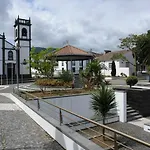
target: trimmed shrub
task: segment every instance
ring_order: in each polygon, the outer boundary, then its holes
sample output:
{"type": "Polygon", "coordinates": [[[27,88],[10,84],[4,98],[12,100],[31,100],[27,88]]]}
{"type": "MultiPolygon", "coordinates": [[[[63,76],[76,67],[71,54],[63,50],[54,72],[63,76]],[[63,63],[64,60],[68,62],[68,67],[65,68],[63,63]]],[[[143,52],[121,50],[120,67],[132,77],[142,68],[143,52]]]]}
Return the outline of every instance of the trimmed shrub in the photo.
{"type": "Polygon", "coordinates": [[[73,79],[73,74],[69,71],[67,71],[63,70],[62,73],[59,74],[59,77],[62,81],[67,82],[67,83],[72,81],[73,79]]]}
{"type": "Polygon", "coordinates": [[[127,76],[126,83],[128,85],[130,85],[130,88],[135,85],[138,81],[138,78],[135,76],[129,76],[128,78],[127,76]]]}

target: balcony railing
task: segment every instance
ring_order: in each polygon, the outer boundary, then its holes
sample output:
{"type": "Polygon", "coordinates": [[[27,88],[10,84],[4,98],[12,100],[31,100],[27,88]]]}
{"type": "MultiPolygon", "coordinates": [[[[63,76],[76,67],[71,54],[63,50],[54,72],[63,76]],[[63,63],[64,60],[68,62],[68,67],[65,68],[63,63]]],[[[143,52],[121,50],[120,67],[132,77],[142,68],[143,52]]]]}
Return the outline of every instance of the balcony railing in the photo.
{"type": "Polygon", "coordinates": [[[32,104],[37,105],[38,112],[39,111],[45,111],[46,113],[46,109],[47,109],[52,112],[48,114],[58,121],[59,121],[60,125],[65,125],[69,127],[78,133],[99,145],[103,147],[108,149],[117,150],[121,147],[123,147],[126,149],[130,150],[134,150],[132,146],[133,145],[138,145],[143,149],[147,147],[148,148],[150,148],[150,143],[148,143],[146,142],[129,135],[122,132],[109,127],[105,125],[99,123],[93,120],[86,118],[66,109],[56,105],[45,99],[40,98],[30,93],[22,91],[16,91],[16,89],[14,89],[14,92],[25,99],[26,99],[28,104],[32,104]],[[75,119],[76,117],[81,119],[81,121],[76,122],[75,119]],[[113,143],[113,145],[111,145],[106,142],[104,142],[108,140],[112,142],[110,143],[113,143]],[[130,142],[128,141],[132,142],[132,145],[131,146],[126,143],[126,142],[130,142]],[[101,134],[103,133],[101,132],[104,128],[105,130],[105,134],[101,134]],[[99,137],[102,137],[106,140],[100,140],[99,137]],[[70,120],[70,123],[67,122],[70,120]],[[45,108],[46,105],[47,108],[45,108]],[[102,129],[101,130],[97,130],[100,129],[102,129]]]}

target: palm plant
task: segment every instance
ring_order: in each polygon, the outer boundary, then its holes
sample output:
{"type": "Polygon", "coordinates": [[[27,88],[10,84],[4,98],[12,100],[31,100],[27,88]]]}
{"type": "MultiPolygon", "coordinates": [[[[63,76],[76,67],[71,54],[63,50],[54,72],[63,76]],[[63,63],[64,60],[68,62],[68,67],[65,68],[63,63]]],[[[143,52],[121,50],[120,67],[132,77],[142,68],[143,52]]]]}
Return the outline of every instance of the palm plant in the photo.
{"type": "MultiPolygon", "coordinates": [[[[105,124],[105,120],[107,115],[109,114],[110,110],[115,108],[116,106],[115,98],[115,94],[113,90],[108,88],[108,86],[107,86],[103,84],[102,84],[99,89],[98,89],[94,92],[92,94],[91,108],[94,110],[96,116],[99,117],[101,116],[102,118],[103,124],[105,124]]],[[[103,132],[102,130],[103,135],[105,134],[105,130],[103,127],[103,132]]]]}
{"type": "Polygon", "coordinates": [[[104,81],[104,77],[101,72],[101,71],[103,68],[99,61],[97,60],[92,60],[87,66],[85,70],[80,73],[82,80],[87,83],[88,88],[93,88],[94,86],[95,85],[100,86],[100,84],[104,81]]]}

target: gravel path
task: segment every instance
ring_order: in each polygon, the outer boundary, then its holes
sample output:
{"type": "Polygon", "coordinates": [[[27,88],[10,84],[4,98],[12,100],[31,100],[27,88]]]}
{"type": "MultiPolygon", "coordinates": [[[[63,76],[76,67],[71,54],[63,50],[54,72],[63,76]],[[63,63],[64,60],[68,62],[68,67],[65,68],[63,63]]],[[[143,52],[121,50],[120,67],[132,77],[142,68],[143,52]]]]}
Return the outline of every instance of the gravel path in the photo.
{"type": "MultiPolygon", "coordinates": [[[[6,150],[4,149],[11,150],[65,150],[53,139],[38,125],[23,111],[21,110],[16,110],[18,109],[14,110],[0,110],[0,150],[6,150]]],[[[13,102],[8,99],[7,99],[2,96],[0,96],[0,105],[5,103],[7,104],[13,102]]],[[[14,104],[12,103],[12,105],[16,105],[14,104]]]]}
{"type": "MultiPolygon", "coordinates": [[[[134,137],[142,140],[146,142],[150,143],[150,133],[149,133],[143,130],[145,129],[142,128],[128,123],[124,123],[119,122],[111,124],[107,125],[109,126],[120,131],[122,131],[122,132],[134,137]]],[[[135,150],[150,150],[150,148],[148,148],[144,146],[140,145],[142,144],[137,144],[137,143],[131,140],[125,138],[119,137],[120,140],[127,143],[125,144],[128,145],[128,146],[133,148],[135,150]]],[[[124,150],[124,148],[121,148],[121,150],[124,150]]]]}

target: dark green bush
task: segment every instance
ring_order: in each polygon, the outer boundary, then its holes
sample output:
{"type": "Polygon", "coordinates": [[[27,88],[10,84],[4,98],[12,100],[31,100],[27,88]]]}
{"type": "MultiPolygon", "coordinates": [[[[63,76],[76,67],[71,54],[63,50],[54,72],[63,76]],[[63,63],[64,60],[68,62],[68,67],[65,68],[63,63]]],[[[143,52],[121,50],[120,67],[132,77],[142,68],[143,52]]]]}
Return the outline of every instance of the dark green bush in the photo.
{"type": "Polygon", "coordinates": [[[112,61],[112,65],[111,70],[112,68],[111,74],[112,76],[116,76],[116,66],[114,61],[112,61]]]}
{"type": "Polygon", "coordinates": [[[135,85],[138,81],[138,78],[135,76],[129,76],[128,78],[127,76],[126,83],[128,85],[130,85],[130,87],[135,85]]]}
{"type": "Polygon", "coordinates": [[[64,82],[71,82],[73,79],[73,74],[69,71],[67,71],[63,70],[62,73],[59,74],[60,79],[64,82]]]}

